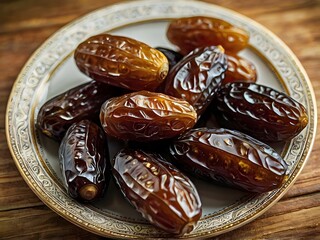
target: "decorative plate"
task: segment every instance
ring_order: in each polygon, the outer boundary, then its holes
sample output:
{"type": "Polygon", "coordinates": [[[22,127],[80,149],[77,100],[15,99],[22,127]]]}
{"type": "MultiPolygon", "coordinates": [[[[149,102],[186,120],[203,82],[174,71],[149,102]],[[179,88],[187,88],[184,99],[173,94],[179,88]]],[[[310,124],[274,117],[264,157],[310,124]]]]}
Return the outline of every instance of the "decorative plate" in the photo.
{"type": "MultiPolygon", "coordinates": [[[[46,138],[35,129],[35,120],[40,107],[49,99],[65,90],[89,80],[77,68],[73,59],[73,52],[78,44],[90,36],[104,32],[132,37],[156,47],[161,46],[175,49],[166,38],[166,29],[170,20],[179,17],[197,15],[204,15],[224,19],[247,30],[250,34],[250,46],[241,52],[241,55],[251,60],[256,65],[258,73],[258,83],[267,85],[287,93],[306,107],[310,122],[303,132],[289,142],[273,145],[289,165],[289,179],[281,188],[264,194],[253,194],[219,186],[194,179],[194,183],[198,189],[203,205],[203,215],[195,229],[181,238],[201,238],[217,235],[239,227],[251,221],[263,213],[282,197],[294,182],[306,162],[314,141],[316,122],[316,111],[314,94],[308,77],[298,60],[284,43],[264,27],[237,13],[218,6],[196,1],[133,1],[107,7],[91,13],[67,25],[50,37],[32,56],[23,68],[14,85],[7,105],[6,126],[8,143],[17,167],[27,183],[40,199],[54,211],[71,222],[89,231],[103,236],[115,238],[169,238],[168,234],[157,229],[144,220],[122,196],[112,181],[104,198],[93,204],[82,204],[70,198],[62,184],[62,176],[59,168],[58,153],[58,143],[46,138]]],[[[110,142],[110,156],[112,157],[118,149],[114,143],[110,142]]]]}

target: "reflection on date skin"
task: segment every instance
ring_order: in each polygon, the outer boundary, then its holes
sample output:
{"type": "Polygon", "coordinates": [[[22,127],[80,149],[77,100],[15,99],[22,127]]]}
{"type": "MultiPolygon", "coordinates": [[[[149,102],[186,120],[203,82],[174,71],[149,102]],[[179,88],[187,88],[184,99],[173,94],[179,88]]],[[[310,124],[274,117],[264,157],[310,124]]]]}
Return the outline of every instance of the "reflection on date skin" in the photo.
{"type": "Polygon", "coordinates": [[[278,153],[267,145],[249,136],[239,132],[220,128],[215,129],[201,128],[190,130],[173,143],[170,147],[170,152],[177,164],[187,171],[206,179],[210,179],[223,184],[239,188],[248,191],[261,193],[273,190],[281,186],[286,178],[287,165],[278,153]]]}
{"type": "Polygon", "coordinates": [[[212,46],[213,47],[198,48],[191,52],[186,56],[171,69],[166,79],[165,84],[164,93],[187,101],[196,109],[199,118],[201,114],[211,102],[221,83],[224,78],[227,67],[227,61],[224,53],[224,49],[220,46],[216,47],[212,46]]]}
{"type": "Polygon", "coordinates": [[[225,77],[222,82],[222,84],[226,84],[230,82],[256,82],[257,80],[257,72],[255,67],[253,63],[246,59],[242,57],[236,55],[232,55],[228,54],[227,56],[226,54],[228,65],[228,67],[226,72],[225,77]]]}
{"type": "Polygon", "coordinates": [[[308,122],[308,117],[305,109],[302,105],[286,94],[279,92],[271,88],[253,83],[235,82],[223,86],[219,91],[216,98],[217,117],[224,126],[242,131],[262,141],[276,142],[277,141],[286,141],[291,139],[302,131],[306,126],[308,122]]]}
{"type": "Polygon", "coordinates": [[[193,127],[196,122],[197,114],[191,105],[187,102],[164,94],[145,91],[140,91],[113,98],[112,98],[105,102],[101,108],[100,119],[102,125],[106,133],[111,136],[124,140],[146,141],[145,142],[171,138],[179,135],[185,131],[193,127]]]}
{"type": "Polygon", "coordinates": [[[103,131],[98,125],[88,120],[84,120],[75,123],[69,128],[60,145],[59,151],[60,165],[68,192],[71,197],[84,201],[93,201],[100,197],[102,197],[110,178],[109,169],[109,162],[106,143],[103,131]]]}
{"type": "Polygon", "coordinates": [[[169,65],[167,59],[163,53],[153,48],[148,45],[137,40],[126,37],[118,36],[107,34],[99,34],[91,37],[83,42],[76,48],[74,56],[77,65],[80,71],[92,78],[92,79],[127,89],[136,91],[143,90],[153,90],[157,88],[165,78],[168,72],[169,65]]]}
{"type": "Polygon", "coordinates": [[[101,106],[108,98],[120,95],[120,90],[115,87],[94,81],[90,81],[68,90],[49,100],[41,107],[37,116],[37,121],[36,125],[38,129],[47,136],[60,141],[70,126],[74,123],[84,119],[98,120],[101,106]]]}
{"type": "Polygon", "coordinates": [[[171,164],[165,161],[159,156],[145,152],[141,150],[137,150],[126,148],[123,149],[115,156],[112,171],[117,183],[126,198],[142,215],[146,219],[156,226],[170,233],[177,235],[182,235],[191,232],[200,218],[202,212],[200,199],[196,189],[192,182],[183,174],[179,171],[171,164]]]}
{"type": "Polygon", "coordinates": [[[222,45],[227,53],[236,53],[243,49],[248,45],[249,37],[248,33],[242,29],[235,26],[221,19],[219,19],[201,16],[196,16],[190,17],[176,19],[171,22],[168,28],[167,32],[167,36],[170,42],[171,42],[180,48],[181,53],[185,55],[197,48],[201,47],[222,45]]]}

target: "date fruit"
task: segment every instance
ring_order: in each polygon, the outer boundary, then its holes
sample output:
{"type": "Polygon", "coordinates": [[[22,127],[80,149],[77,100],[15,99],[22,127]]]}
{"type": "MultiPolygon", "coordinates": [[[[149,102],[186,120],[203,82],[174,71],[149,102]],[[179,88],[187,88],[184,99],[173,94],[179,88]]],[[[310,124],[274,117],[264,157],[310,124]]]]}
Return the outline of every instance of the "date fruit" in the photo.
{"type": "Polygon", "coordinates": [[[102,196],[110,178],[110,174],[106,174],[106,171],[110,170],[109,158],[107,160],[106,147],[107,147],[102,129],[94,123],[87,120],[82,120],[82,121],[74,123],[68,130],[60,145],[59,152],[60,164],[66,187],[67,187],[69,195],[74,198],[84,201],[92,201],[102,196]]]}
{"type": "Polygon", "coordinates": [[[190,130],[182,136],[170,146],[170,151],[177,164],[182,166],[185,170],[207,179],[210,179],[216,182],[248,191],[261,193],[273,190],[280,187],[287,178],[286,173],[287,165],[278,153],[269,146],[249,136],[239,132],[220,128],[216,129],[199,128],[190,130]]]}
{"type": "Polygon", "coordinates": [[[84,119],[99,120],[99,114],[101,105],[109,98],[120,94],[119,89],[106,84],[94,81],[90,81],[90,82],[82,84],[58,95],[45,103],[40,109],[37,118],[36,126],[43,133],[48,136],[57,140],[61,140],[70,126],[74,123],[84,119]]]}
{"type": "Polygon", "coordinates": [[[183,55],[173,50],[167,48],[161,47],[156,47],[156,49],[160,51],[167,57],[169,64],[169,70],[179,62],[183,57],[183,55]]]}
{"type": "Polygon", "coordinates": [[[235,82],[223,86],[219,91],[216,98],[216,106],[217,112],[216,116],[225,127],[242,131],[262,141],[274,142],[279,141],[287,141],[299,134],[306,126],[308,122],[308,117],[305,109],[301,104],[285,94],[277,91],[269,87],[253,83],[235,82]]]}
{"type": "Polygon", "coordinates": [[[222,84],[225,84],[231,82],[240,82],[238,81],[245,82],[256,82],[257,78],[257,72],[255,67],[253,63],[246,59],[236,55],[226,55],[228,63],[228,67],[223,81],[222,84]]]}
{"type": "Polygon", "coordinates": [[[168,61],[164,54],[142,42],[126,37],[107,34],[101,34],[89,38],[83,42],[76,48],[74,56],[77,65],[81,72],[82,72],[95,80],[100,81],[116,86],[132,90],[153,90],[157,88],[165,78],[168,72],[168,61]]]}
{"type": "Polygon", "coordinates": [[[171,164],[165,161],[160,157],[156,155],[147,153],[143,151],[125,148],[121,150],[115,157],[112,169],[113,175],[123,194],[126,198],[142,215],[146,219],[155,226],[168,232],[177,235],[182,235],[191,232],[200,218],[202,212],[200,199],[196,189],[190,179],[179,171],[171,164]]]}
{"type": "Polygon", "coordinates": [[[225,75],[227,68],[227,62],[223,48],[219,46],[218,47],[210,46],[212,47],[197,48],[186,56],[170,70],[165,83],[164,93],[179,98],[181,98],[187,101],[194,107],[200,117],[201,114],[211,102],[225,75]]]}
{"type": "Polygon", "coordinates": [[[130,93],[122,96],[109,99],[102,105],[100,115],[100,120],[106,134],[123,140],[150,141],[165,139],[174,137],[193,127],[196,123],[197,115],[192,106],[186,101],[162,94],[146,91],[140,91],[138,92],[130,93]]]}
{"type": "Polygon", "coordinates": [[[182,54],[185,55],[197,48],[201,47],[222,45],[226,52],[230,52],[235,53],[243,49],[248,45],[249,37],[248,33],[242,29],[231,24],[221,19],[207,17],[201,16],[196,16],[192,17],[180,18],[172,21],[169,26],[167,30],[167,37],[170,42],[174,44],[180,48],[182,54]]]}

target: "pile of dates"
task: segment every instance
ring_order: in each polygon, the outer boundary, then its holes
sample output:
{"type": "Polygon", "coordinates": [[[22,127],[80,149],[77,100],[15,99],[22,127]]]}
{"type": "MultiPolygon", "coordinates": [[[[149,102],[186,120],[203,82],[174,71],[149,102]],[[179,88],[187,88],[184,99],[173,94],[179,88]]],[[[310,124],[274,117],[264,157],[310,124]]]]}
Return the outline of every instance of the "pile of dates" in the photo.
{"type": "Polygon", "coordinates": [[[90,77],[91,81],[69,90],[50,100],[41,107],[37,119],[37,127],[44,134],[61,142],[59,150],[60,163],[66,187],[70,196],[84,202],[90,202],[103,196],[112,176],[126,199],[151,223],[157,227],[175,235],[182,235],[193,230],[202,213],[201,200],[196,188],[188,176],[191,174],[206,180],[251,192],[262,193],[279,188],[286,180],[287,165],[280,155],[267,144],[271,142],[287,141],[294,137],[304,129],[308,122],[306,110],[301,104],[285,94],[266,86],[256,84],[257,74],[254,64],[238,55],[239,51],[247,47],[249,39],[247,32],[222,20],[208,17],[197,16],[172,20],[167,30],[167,38],[180,49],[176,51],[161,47],[155,48],[136,40],[127,37],[104,34],[93,36],[81,43],[76,49],[74,55],[75,62],[81,72],[90,77]],[[122,142],[123,148],[110,160],[106,137],[117,139],[122,142]],[[206,120],[214,114],[218,122],[216,128],[207,128],[206,120]]]}

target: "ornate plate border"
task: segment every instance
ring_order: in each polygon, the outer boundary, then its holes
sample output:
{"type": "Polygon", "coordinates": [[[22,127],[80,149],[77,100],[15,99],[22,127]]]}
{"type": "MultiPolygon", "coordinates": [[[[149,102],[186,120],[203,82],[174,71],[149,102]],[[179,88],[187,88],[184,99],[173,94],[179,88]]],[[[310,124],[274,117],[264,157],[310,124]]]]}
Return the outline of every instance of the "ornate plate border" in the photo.
{"type": "Polygon", "coordinates": [[[95,233],[104,236],[123,238],[136,238],[140,237],[159,238],[165,238],[169,236],[146,223],[138,223],[112,218],[102,214],[69,198],[61,187],[52,180],[44,165],[40,161],[35,148],[35,139],[33,130],[35,93],[41,84],[49,79],[51,73],[75,48],[77,44],[91,35],[131,24],[148,21],[174,18],[179,16],[202,15],[213,16],[224,19],[249,31],[251,35],[250,46],[269,62],[276,73],[281,77],[283,85],[291,96],[306,106],[310,121],[306,129],[288,144],[288,149],[284,154],[284,158],[290,165],[288,182],[280,189],[260,195],[254,195],[237,205],[215,214],[203,217],[192,233],[183,236],[183,238],[196,238],[212,236],[226,232],[243,225],[259,216],[280,199],[293,183],[302,169],[311,151],[315,136],[316,123],[316,102],[311,84],[305,71],[298,60],[287,46],[272,33],[252,20],[230,10],[214,5],[193,1],[136,1],[115,5],[95,11],[67,25],[53,35],[34,53],[21,71],[14,85],[7,105],[6,122],[6,131],[8,144],[17,167],[25,180],[38,197],[53,210],[76,225],[95,233]]]}

